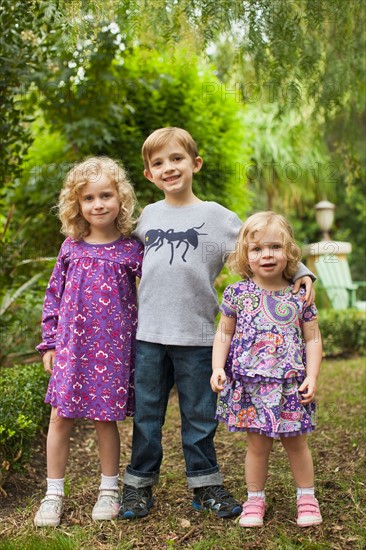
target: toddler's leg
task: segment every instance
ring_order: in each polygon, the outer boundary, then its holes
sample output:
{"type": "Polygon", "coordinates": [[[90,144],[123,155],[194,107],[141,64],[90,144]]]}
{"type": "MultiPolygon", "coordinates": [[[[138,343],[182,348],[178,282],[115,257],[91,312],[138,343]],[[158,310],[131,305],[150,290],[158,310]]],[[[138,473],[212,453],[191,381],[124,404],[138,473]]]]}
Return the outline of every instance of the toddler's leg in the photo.
{"type": "Polygon", "coordinates": [[[280,438],[288,455],[291,468],[297,488],[297,501],[298,513],[297,524],[300,526],[307,526],[316,525],[322,523],[322,519],[318,503],[315,497],[314,484],[314,470],[312,456],[308,445],[306,433],[298,436],[280,438]]]}
{"type": "Polygon", "coordinates": [[[45,498],[42,500],[41,505],[36,514],[34,521],[36,526],[57,526],[60,522],[63,510],[64,484],[64,479],[67,462],[69,454],[70,442],[70,436],[73,425],[73,419],[58,417],[56,408],[52,408],[47,439],[47,490],[45,498]]]}
{"type": "Polygon", "coordinates": [[[264,488],[268,472],[268,467],[269,455],[271,451],[273,443],[273,439],[269,437],[253,432],[248,432],[247,437],[248,447],[245,462],[246,482],[248,491],[253,492],[264,491],[264,488]]]}
{"type": "Polygon", "coordinates": [[[312,456],[308,445],[306,433],[298,436],[286,437],[282,437],[281,441],[287,453],[294,479],[298,488],[309,488],[314,487],[314,472],[312,456]]]}
{"type": "Polygon", "coordinates": [[[119,510],[119,499],[118,479],[120,448],[120,440],[118,428],[116,422],[105,422],[95,421],[95,426],[97,434],[102,475],[98,500],[94,506],[92,516],[93,520],[111,520],[117,517],[119,510]]]}
{"type": "Polygon", "coordinates": [[[273,438],[253,432],[248,432],[248,447],[247,454],[245,458],[245,477],[248,493],[248,499],[243,505],[243,509],[239,521],[240,527],[261,527],[263,524],[263,520],[266,509],[264,486],[266,482],[268,471],[268,462],[273,443],[273,438]]]}
{"type": "Polygon", "coordinates": [[[242,513],[238,524],[244,527],[259,527],[263,525],[263,519],[265,512],[265,499],[264,488],[267,477],[269,456],[273,443],[273,439],[269,437],[253,432],[248,432],[247,436],[248,448],[245,463],[246,482],[248,493],[248,499],[244,504],[242,513]]]}

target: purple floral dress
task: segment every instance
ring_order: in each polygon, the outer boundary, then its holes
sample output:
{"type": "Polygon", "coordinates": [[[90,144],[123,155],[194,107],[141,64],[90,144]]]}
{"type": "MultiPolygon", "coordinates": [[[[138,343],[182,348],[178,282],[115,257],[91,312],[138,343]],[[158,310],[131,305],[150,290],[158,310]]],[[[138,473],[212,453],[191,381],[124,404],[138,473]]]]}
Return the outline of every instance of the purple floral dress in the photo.
{"type": "Polygon", "coordinates": [[[305,291],[302,287],[297,295],[292,294],[292,286],[279,291],[267,291],[257,286],[251,278],[228,286],[224,292],[221,310],[224,315],[236,318],[236,327],[225,367],[227,380],[218,402],[216,419],[227,424],[229,431],[252,431],[276,438],[282,436],[297,435],[309,432],[315,427],[315,403],[301,405],[298,389],[306,375],[306,364],[305,345],[302,335],[302,323],[314,320],[317,316],[316,306],[308,307],[305,301],[305,291]]]}
{"type": "Polygon", "coordinates": [[[92,244],[67,238],[61,246],[60,252],[46,291],[42,321],[42,343],[36,348],[42,353],[50,349],[55,349],[55,361],[45,400],[57,409],[58,416],[70,418],[88,418],[101,421],[118,421],[134,413],[134,372],[135,338],[137,323],[136,288],[136,276],[140,277],[143,252],[143,245],[134,239],[121,237],[114,242],[107,244],[92,244]]]}

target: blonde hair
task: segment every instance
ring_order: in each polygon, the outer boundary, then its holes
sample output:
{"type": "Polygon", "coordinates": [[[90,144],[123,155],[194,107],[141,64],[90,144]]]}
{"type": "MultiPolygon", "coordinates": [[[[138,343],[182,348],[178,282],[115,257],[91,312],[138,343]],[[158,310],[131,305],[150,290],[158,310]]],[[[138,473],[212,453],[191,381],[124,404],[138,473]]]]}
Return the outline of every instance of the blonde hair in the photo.
{"type": "Polygon", "coordinates": [[[69,236],[75,240],[80,240],[90,234],[90,228],[89,224],[82,215],[79,200],[82,189],[89,183],[97,180],[104,174],[110,177],[111,182],[115,184],[119,199],[120,209],[117,217],[115,221],[116,227],[121,234],[127,237],[130,235],[132,227],[135,221],[133,215],[136,204],[136,198],[133,188],[121,163],[107,157],[99,156],[101,157],[88,157],[85,160],[74,165],[67,175],[59,197],[59,201],[57,206],[60,220],[62,224],[61,231],[63,234],[69,236]]]}
{"type": "Polygon", "coordinates": [[[170,141],[176,140],[182,147],[184,147],[193,160],[199,155],[197,146],[191,135],[186,130],[176,127],[167,127],[155,130],[145,141],[142,147],[142,155],[145,169],[149,170],[149,163],[154,151],[164,146],[170,141]]]}
{"type": "Polygon", "coordinates": [[[271,211],[265,211],[254,214],[248,218],[242,227],[238,237],[236,250],[229,255],[227,261],[228,267],[234,272],[245,278],[252,277],[253,273],[249,267],[248,252],[248,248],[249,242],[255,240],[254,235],[257,231],[262,231],[270,227],[276,228],[281,236],[287,261],[287,265],[284,271],[284,277],[289,281],[298,269],[298,263],[301,257],[301,251],[299,246],[295,243],[293,230],[290,224],[283,216],[271,211]]]}

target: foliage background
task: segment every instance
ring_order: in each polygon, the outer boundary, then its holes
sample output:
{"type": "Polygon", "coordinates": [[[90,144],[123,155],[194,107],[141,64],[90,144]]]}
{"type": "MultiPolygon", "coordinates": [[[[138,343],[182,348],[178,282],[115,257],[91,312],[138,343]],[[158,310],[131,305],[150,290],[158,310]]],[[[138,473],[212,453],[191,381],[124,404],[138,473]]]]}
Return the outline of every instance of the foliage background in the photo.
{"type": "MultiPolygon", "coordinates": [[[[40,337],[40,319],[44,291],[61,240],[55,206],[64,176],[72,163],[87,155],[102,154],[122,159],[134,183],[141,206],[161,198],[157,190],[144,179],[140,152],[143,141],[155,128],[168,125],[183,126],[194,135],[205,164],[195,180],[195,191],[204,200],[215,200],[234,210],[243,218],[257,209],[272,208],[286,215],[293,224],[300,244],[319,240],[313,204],[326,198],[336,204],[336,220],[331,234],[334,239],[352,242],[351,268],[354,280],[366,280],[365,243],[366,212],[365,203],[365,5],[358,0],[220,0],[93,0],[28,0],[24,1],[0,0],[1,45],[0,114],[1,149],[0,222],[0,367],[34,359],[34,347],[40,337]]],[[[352,335],[359,320],[348,317],[336,320],[334,334],[352,335]]],[[[361,329],[351,341],[357,347],[364,337],[361,329]]],[[[330,327],[334,318],[325,316],[330,327]]]]}

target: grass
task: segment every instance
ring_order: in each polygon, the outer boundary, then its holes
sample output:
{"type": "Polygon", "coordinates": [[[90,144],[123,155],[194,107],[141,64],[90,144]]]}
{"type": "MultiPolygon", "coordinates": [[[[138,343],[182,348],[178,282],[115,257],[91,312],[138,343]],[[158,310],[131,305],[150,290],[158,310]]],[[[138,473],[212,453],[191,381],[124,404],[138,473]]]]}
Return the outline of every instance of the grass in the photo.
{"type": "MultiPolygon", "coordinates": [[[[220,520],[211,514],[194,512],[190,505],[191,496],[186,486],[179,431],[180,423],[176,396],[172,394],[164,434],[165,453],[160,483],[155,492],[156,503],[148,517],[138,521],[120,521],[95,523],[90,519],[99,481],[99,470],[94,428],[85,422],[78,423],[73,439],[68,474],[68,496],[63,520],[60,528],[36,529],[33,525],[33,518],[45,486],[44,440],[40,445],[26,473],[14,475],[5,488],[9,495],[0,499],[0,550],[77,550],[81,549],[154,550],[176,549],[205,550],[245,550],[250,549],[283,550],[364,549],[366,545],[366,532],[364,522],[366,508],[365,433],[365,358],[324,361],[318,391],[318,428],[310,438],[316,471],[316,486],[324,521],[320,527],[299,529],[295,521],[295,490],[287,461],[281,445],[277,442],[271,455],[269,475],[266,489],[268,504],[264,527],[260,529],[241,529],[235,520],[220,520]]],[[[239,500],[245,499],[244,470],[244,459],[246,448],[245,434],[229,434],[221,424],[216,437],[217,452],[227,486],[239,500]]],[[[132,424],[129,420],[120,424],[122,445],[121,473],[129,460],[132,424]]]]}

